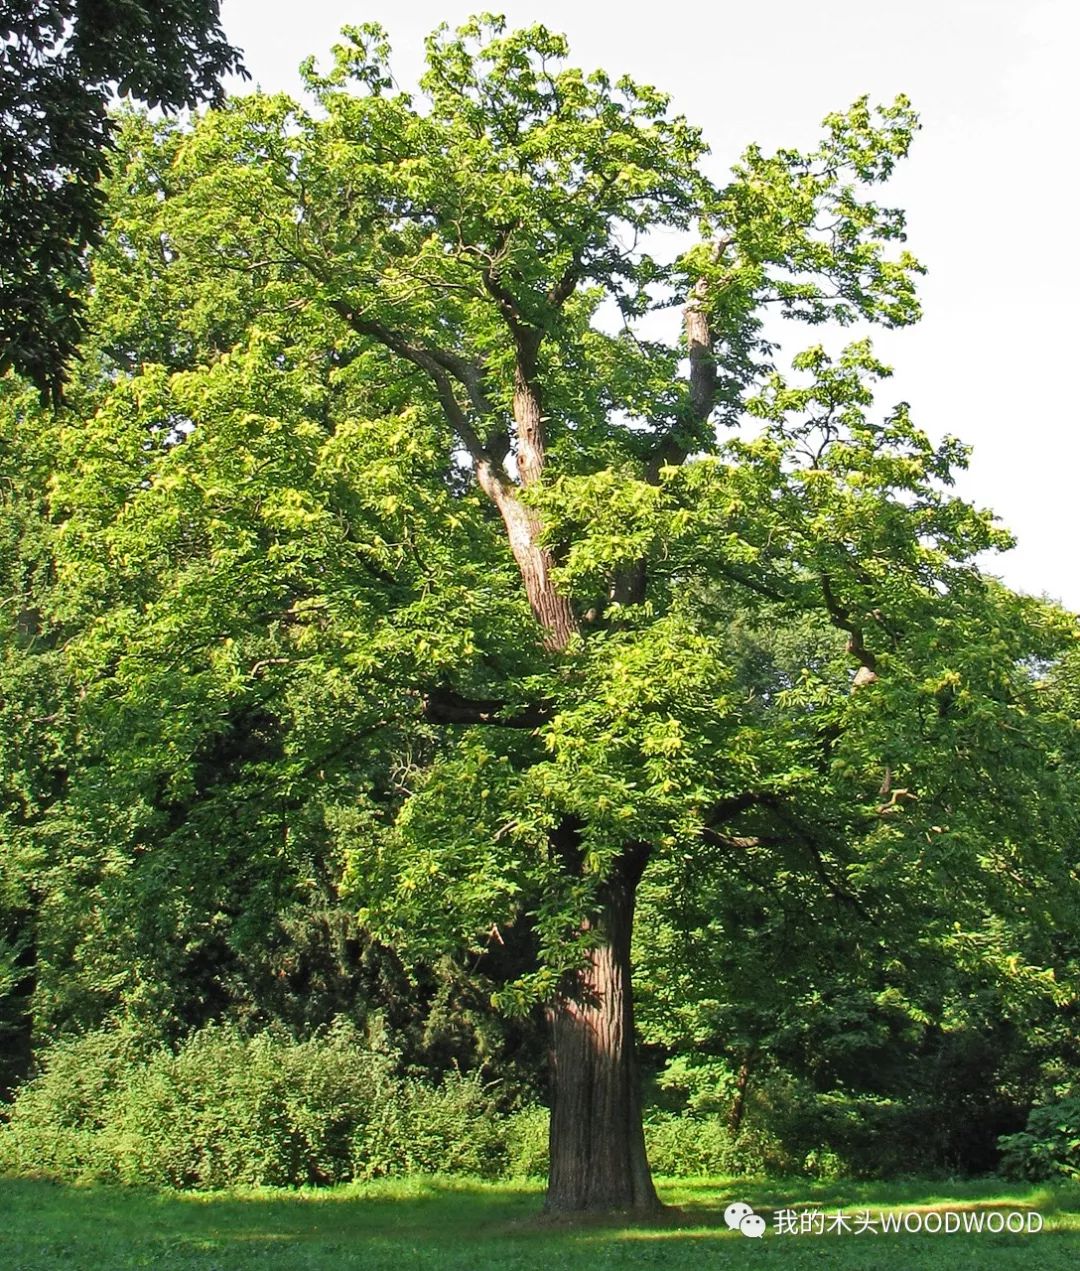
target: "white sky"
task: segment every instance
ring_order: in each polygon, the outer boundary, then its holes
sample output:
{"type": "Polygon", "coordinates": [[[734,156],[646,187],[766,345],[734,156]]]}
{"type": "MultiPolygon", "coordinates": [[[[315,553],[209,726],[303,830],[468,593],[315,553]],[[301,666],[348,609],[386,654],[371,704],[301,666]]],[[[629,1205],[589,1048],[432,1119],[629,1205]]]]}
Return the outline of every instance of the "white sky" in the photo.
{"type": "Polygon", "coordinates": [[[986,565],[1020,590],[1051,595],[1080,611],[1080,411],[1072,380],[1080,331],[1080,252],[1077,248],[1077,68],[1080,51],[1080,4],[1069,0],[788,0],[625,3],[411,0],[400,7],[377,0],[303,0],[223,0],[222,17],[228,37],[243,48],[254,83],[268,91],[300,92],[296,66],[310,52],[323,61],[343,24],[377,20],[389,30],[398,82],[411,86],[420,71],[423,37],[443,20],[455,25],[476,10],[502,11],[514,27],[539,22],[569,35],[573,63],[629,75],[672,93],[674,107],[705,131],[717,177],[751,140],[770,148],[813,144],[821,118],[866,92],[882,103],[905,91],[922,115],[923,132],[881,198],[908,209],[909,246],[930,269],[921,286],[926,316],[915,329],[874,333],[875,348],[896,370],[881,400],[910,400],[915,420],[934,437],[953,432],[976,448],[960,491],[974,502],[992,508],[1019,539],[1017,550],[986,565]]]}

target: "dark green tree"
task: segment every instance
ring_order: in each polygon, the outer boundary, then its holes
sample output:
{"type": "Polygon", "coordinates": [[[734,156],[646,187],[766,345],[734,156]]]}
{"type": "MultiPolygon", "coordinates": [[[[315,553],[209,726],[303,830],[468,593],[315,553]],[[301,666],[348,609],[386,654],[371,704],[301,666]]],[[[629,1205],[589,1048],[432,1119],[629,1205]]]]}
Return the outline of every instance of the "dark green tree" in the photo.
{"type": "Polygon", "coordinates": [[[113,91],[171,111],[221,99],[220,77],[241,70],[240,53],[226,41],[219,22],[219,0],[168,0],[154,5],[122,0],[6,0],[0,12],[0,298],[0,371],[12,366],[53,397],[60,391],[82,328],[86,249],[97,239],[102,208],[99,180],[106,168],[114,129],[107,109],[113,91]]]}

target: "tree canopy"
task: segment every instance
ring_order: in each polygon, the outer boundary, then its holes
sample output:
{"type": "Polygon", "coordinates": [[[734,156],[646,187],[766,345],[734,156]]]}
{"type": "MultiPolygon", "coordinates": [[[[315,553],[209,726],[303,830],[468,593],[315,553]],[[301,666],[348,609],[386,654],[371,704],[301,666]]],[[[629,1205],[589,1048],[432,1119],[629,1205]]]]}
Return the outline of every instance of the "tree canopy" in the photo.
{"type": "Polygon", "coordinates": [[[888,378],[863,329],[916,321],[918,262],[905,250],[903,213],[875,200],[918,126],[907,100],[832,114],[812,151],[748,149],[724,184],[708,178],[701,135],[655,89],[568,67],[563,37],[486,20],[432,35],[419,98],[395,89],[378,27],[349,28],[326,74],[307,64],[313,106],[256,93],[183,125],[125,117],[89,302],[90,339],[64,414],[48,417],[12,377],[4,381],[4,447],[29,472],[3,555],[8,604],[5,851],[62,917],[54,928],[106,1006],[120,984],[130,1003],[169,980],[160,965],[208,892],[203,942],[236,952],[287,928],[280,911],[307,893],[350,906],[362,931],[414,962],[455,949],[492,968],[498,1002],[511,1013],[545,1003],[553,1033],[552,1207],[653,1206],[634,1069],[630,939],[640,883],[653,1036],[694,1022],[696,986],[726,984],[725,1025],[755,1039],[801,983],[931,1008],[951,993],[945,968],[983,973],[1043,999],[1071,992],[1055,930],[1075,917],[1076,618],[985,577],[976,561],[1010,537],[950,489],[967,451],[954,438],[932,443],[903,402],[881,411],[874,394],[888,378]],[[839,352],[813,339],[783,369],[762,323],[771,310],[806,326],[859,326],[839,352]],[[643,335],[641,318],[678,308],[683,328],[666,340],[643,335]],[[695,232],[697,245],[663,259],[657,229],[695,232]],[[239,906],[214,910],[220,880],[241,878],[239,906]],[[822,926],[843,932],[843,960],[830,963],[822,926]],[[732,976],[769,975],[757,996],[732,976]]]}

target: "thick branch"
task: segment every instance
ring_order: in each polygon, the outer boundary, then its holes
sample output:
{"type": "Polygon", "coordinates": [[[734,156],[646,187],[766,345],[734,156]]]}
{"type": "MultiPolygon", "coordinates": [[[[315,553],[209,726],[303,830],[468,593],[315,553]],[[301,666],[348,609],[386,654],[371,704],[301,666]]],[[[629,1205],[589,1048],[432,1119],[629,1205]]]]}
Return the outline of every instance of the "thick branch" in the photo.
{"type": "Polygon", "coordinates": [[[719,800],[708,809],[703,819],[705,830],[716,831],[732,817],[755,807],[769,805],[774,796],[767,792],[745,792],[719,800]]]}
{"type": "MultiPolygon", "coordinates": [[[[548,552],[538,546],[540,523],[537,515],[521,503],[502,463],[511,448],[506,430],[496,430],[482,439],[459,400],[455,385],[465,388],[472,411],[492,424],[498,415],[483,389],[483,368],[466,358],[442,349],[416,344],[397,331],[360,312],[343,299],[329,299],[330,306],[358,333],[370,337],[429,375],[449,424],[464,444],[474,464],[478,483],[500,511],[533,613],[544,630],[544,645],[555,652],[564,649],[578,628],[568,600],[557,592],[551,577],[553,563],[548,552]]],[[[513,298],[503,293],[512,311],[517,360],[515,375],[514,413],[519,439],[518,464],[522,485],[528,485],[541,476],[544,457],[543,418],[535,370],[541,334],[520,321],[513,298]]],[[[302,261],[322,282],[329,282],[314,261],[302,261]]]]}
{"type": "Polygon", "coordinates": [[[540,387],[536,375],[536,352],[539,341],[531,341],[519,347],[515,365],[513,410],[518,442],[517,462],[522,485],[527,487],[539,481],[543,473],[546,456],[545,420],[540,387]]]}
{"type": "Polygon", "coordinates": [[[777,589],[771,585],[749,577],[727,565],[718,565],[713,563],[712,568],[719,574],[761,596],[772,601],[782,603],[790,603],[793,598],[791,594],[777,589]]]}
{"type": "Polygon", "coordinates": [[[490,456],[456,397],[451,377],[466,388],[473,406],[483,414],[490,416],[492,409],[480,386],[482,373],[479,368],[456,355],[440,350],[414,344],[399,333],[357,312],[343,300],[332,300],[331,305],[353,330],[370,337],[425,372],[432,380],[448,421],[464,443],[475,463],[490,456]]]}
{"type": "Polygon", "coordinates": [[[582,249],[574,253],[570,264],[562,276],[548,291],[546,295],[547,302],[555,310],[560,310],[572,294],[581,278],[582,249]]]}
{"type": "Polygon", "coordinates": [[[549,551],[539,545],[541,526],[537,512],[522,503],[513,487],[485,464],[477,466],[478,480],[498,509],[505,525],[511,549],[518,566],[532,610],[545,632],[545,646],[553,652],[565,649],[579,628],[568,599],[556,589],[553,577],[554,562],[549,551]]]}
{"type": "MultiPolygon", "coordinates": [[[[499,464],[510,450],[509,436],[495,432],[483,441],[472,427],[454,392],[451,378],[465,388],[472,409],[491,423],[498,416],[483,389],[484,369],[466,357],[435,347],[417,345],[400,333],[365,315],[343,299],[330,296],[327,303],[357,333],[369,336],[428,374],[434,382],[439,400],[449,422],[467,448],[475,464],[485,455],[499,464]]],[[[334,282],[323,265],[293,246],[291,252],[295,259],[329,290],[334,282]]]]}
{"type": "Polygon", "coordinates": [[[655,485],[664,466],[682,466],[690,451],[685,438],[687,434],[693,436],[708,420],[715,405],[717,384],[716,362],[712,345],[713,337],[705,307],[707,281],[702,278],[697,282],[683,311],[685,335],[690,365],[685,430],[680,429],[661,438],[647,465],[645,478],[655,485]]]}
{"type": "Polygon", "coordinates": [[[696,284],[689,302],[684,309],[685,331],[690,365],[689,380],[689,404],[692,423],[700,424],[707,421],[715,404],[717,376],[715,357],[712,348],[712,337],[704,304],[706,284],[703,278],[696,284]]]}
{"type": "Polygon", "coordinates": [[[877,663],[874,654],[865,646],[861,628],[856,625],[849,611],[839,601],[832,589],[828,574],[823,572],[821,576],[822,591],[826,609],[834,626],[848,632],[847,651],[859,660],[860,668],[856,674],[853,687],[858,688],[877,679],[877,663]]]}
{"type": "Polygon", "coordinates": [[[747,792],[718,802],[706,816],[701,835],[705,841],[729,848],[747,849],[759,846],[779,846],[793,840],[807,851],[816,874],[832,896],[852,908],[868,921],[874,921],[859,898],[835,880],[826,867],[822,850],[815,837],[785,804],[781,797],[771,792],[747,792]],[[756,807],[763,809],[779,822],[782,835],[730,835],[721,829],[732,817],[756,807]]]}
{"type": "Polygon", "coordinates": [[[493,268],[489,267],[483,270],[481,275],[485,288],[495,300],[511,332],[515,344],[519,349],[524,344],[534,339],[538,345],[538,333],[524,318],[515,297],[502,284],[493,268]]]}
{"type": "Polygon", "coordinates": [[[541,392],[537,374],[538,355],[543,336],[541,331],[526,320],[513,294],[504,287],[494,270],[489,267],[481,273],[485,287],[496,302],[510,333],[515,351],[513,410],[518,442],[517,464],[522,486],[527,487],[539,481],[543,472],[546,445],[541,392]]]}
{"type": "Polygon", "coordinates": [[[862,917],[868,921],[874,922],[872,915],[866,910],[859,897],[849,891],[834,879],[827,870],[822,851],[814,835],[796,819],[794,815],[777,799],[772,804],[772,809],[786,829],[808,852],[818,877],[833,897],[851,907],[862,917]]]}

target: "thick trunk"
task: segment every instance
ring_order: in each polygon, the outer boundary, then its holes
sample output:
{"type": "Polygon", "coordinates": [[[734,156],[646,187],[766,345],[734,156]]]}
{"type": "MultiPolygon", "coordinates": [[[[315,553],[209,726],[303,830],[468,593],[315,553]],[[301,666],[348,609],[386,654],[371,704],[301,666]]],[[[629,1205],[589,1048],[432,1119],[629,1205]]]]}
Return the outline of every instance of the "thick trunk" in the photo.
{"type": "Polygon", "coordinates": [[[636,886],[648,854],[640,848],[629,852],[603,890],[601,908],[591,924],[599,938],[581,972],[549,1008],[552,1039],[552,1105],[550,1131],[550,1167],[546,1206],[549,1211],[620,1210],[651,1213],[660,1208],[647,1160],[642,1125],[640,1090],[634,1051],[634,1026],[630,958],[630,945],[636,886]]]}

